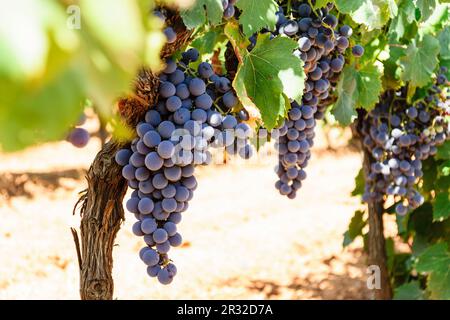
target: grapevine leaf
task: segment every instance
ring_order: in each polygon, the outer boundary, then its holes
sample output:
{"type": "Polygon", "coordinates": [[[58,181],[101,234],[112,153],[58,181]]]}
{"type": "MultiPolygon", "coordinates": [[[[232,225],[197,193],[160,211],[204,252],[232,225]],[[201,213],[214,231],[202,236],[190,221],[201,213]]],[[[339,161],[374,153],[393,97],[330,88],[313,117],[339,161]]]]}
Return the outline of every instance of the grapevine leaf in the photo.
{"type": "Polygon", "coordinates": [[[450,252],[448,251],[448,247],[446,243],[438,243],[426,249],[418,258],[416,269],[419,273],[429,273],[428,284],[428,288],[430,291],[432,299],[443,299],[447,300],[450,299],[450,252]]]}
{"type": "Polygon", "coordinates": [[[402,80],[409,82],[412,87],[422,87],[428,84],[431,80],[431,76],[438,62],[437,57],[439,53],[439,41],[430,35],[425,35],[422,41],[417,44],[413,42],[407,48],[406,56],[400,59],[401,63],[404,68],[404,71],[402,75],[402,80]]]}
{"type": "Polygon", "coordinates": [[[230,41],[233,47],[236,56],[240,63],[245,55],[249,54],[247,49],[251,42],[240,32],[240,28],[238,22],[235,20],[231,20],[225,25],[224,32],[230,41]]]}
{"type": "Polygon", "coordinates": [[[403,37],[408,33],[410,29],[416,27],[415,21],[415,8],[413,4],[410,0],[405,0],[400,3],[398,13],[392,20],[389,27],[388,38],[390,43],[399,43],[399,40],[403,37]]]}
{"type": "Polygon", "coordinates": [[[384,63],[384,79],[386,87],[397,89],[401,87],[402,83],[400,79],[402,70],[398,64],[399,59],[406,55],[406,50],[402,48],[398,47],[389,47],[389,58],[384,63]]]}
{"type": "Polygon", "coordinates": [[[314,9],[318,9],[326,7],[327,3],[331,2],[328,0],[316,0],[314,5],[313,7],[314,9]]]}
{"type": "Polygon", "coordinates": [[[440,49],[440,54],[441,58],[446,59],[450,59],[450,27],[447,27],[441,31],[438,37],[440,43],[441,51],[440,49]]]}
{"type": "Polygon", "coordinates": [[[180,14],[186,27],[192,29],[201,25],[205,23],[209,22],[214,25],[218,24],[222,21],[223,11],[223,6],[221,0],[196,0],[193,6],[187,9],[181,11],[180,14]]]}
{"type": "Polygon", "coordinates": [[[441,221],[446,219],[450,217],[450,196],[449,192],[441,192],[437,194],[434,205],[433,206],[433,220],[436,221],[441,221]]]}
{"type": "Polygon", "coordinates": [[[346,66],[343,71],[339,82],[336,88],[336,93],[338,98],[332,110],[332,113],[336,119],[340,123],[345,126],[349,125],[354,119],[357,115],[355,109],[357,101],[357,87],[356,70],[352,67],[346,66]]]}
{"type": "Polygon", "coordinates": [[[393,300],[423,300],[424,298],[424,291],[421,289],[420,284],[418,281],[412,281],[410,282],[402,285],[396,288],[395,289],[393,300]]]}
{"type": "Polygon", "coordinates": [[[381,77],[381,73],[377,67],[373,65],[365,65],[364,67],[358,70],[351,66],[346,67],[343,72],[337,87],[337,93],[338,99],[332,111],[333,114],[342,125],[347,125],[351,123],[356,115],[355,109],[359,107],[369,110],[373,108],[375,104],[379,101],[379,97],[382,89],[381,77]]]}
{"type": "Polygon", "coordinates": [[[379,97],[382,90],[381,73],[378,68],[374,65],[367,65],[358,71],[357,77],[358,95],[358,99],[359,105],[367,110],[369,110],[373,108],[375,104],[379,101],[379,97]]]}
{"type": "Polygon", "coordinates": [[[351,193],[352,196],[356,196],[361,195],[364,193],[365,182],[364,177],[364,173],[363,169],[360,169],[360,170],[355,178],[355,187],[353,191],[351,193]]]}
{"type": "Polygon", "coordinates": [[[221,32],[222,31],[218,28],[213,28],[204,33],[203,35],[195,39],[191,44],[191,46],[197,49],[201,54],[205,54],[212,53],[215,49],[218,44],[219,43],[225,39],[226,39],[221,32]]]}
{"type": "Polygon", "coordinates": [[[447,68],[447,72],[445,74],[447,78],[450,78],[450,59],[441,59],[440,64],[441,67],[445,67],[447,68]]]}
{"type": "Polygon", "coordinates": [[[441,175],[445,177],[450,176],[450,160],[445,161],[447,162],[442,163],[439,167],[439,171],[441,175]]]}
{"type": "Polygon", "coordinates": [[[389,19],[398,9],[394,0],[358,0],[354,1],[342,0],[337,0],[336,4],[340,12],[347,14],[357,23],[363,24],[367,26],[369,30],[382,28],[389,20],[389,19]]]}
{"type": "Polygon", "coordinates": [[[416,3],[416,5],[419,9],[421,13],[421,17],[422,21],[424,21],[428,19],[433,13],[437,3],[437,0],[417,0],[416,3]]]}
{"type": "Polygon", "coordinates": [[[365,1],[366,0],[356,0],[352,1],[344,0],[336,0],[336,5],[338,9],[341,13],[348,14],[355,11],[362,6],[365,1]]]}
{"type": "Polygon", "coordinates": [[[276,22],[277,21],[276,12],[278,11],[278,7],[277,3],[273,0],[239,0],[235,5],[242,11],[239,20],[240,24],[242,25],[244,34],[249,37],[260,30],[265,27],[271,30],[275,28],[276,22]]]}
{"type": "Polygon", "coordinates": [[[397,16],[398,14],[399,9],[397,4],[395,0],[388,0],[388,6],[389,10],[390,18],[393,18],[397,16]]]}
{"type": "Polygon", "coordinates": [[[437,159],[450,160],[450,141],[446,141],[444,144],[439,147],[438,146],[437,156],[436,154],[437,159]]]}
{"type": "Polygon", "coordinates": [[[245,55],[241,64],[238,69],[233,85],[241,101],[244,105],[249,104],[256,106],[260,111],[263,122],[268,130],[274,128],[279,117],[285,115],[286,103],[286,99],[289,98],[300,101],[303,92],[305,76],[300,59],[293,55],[293,51],[298,46],[295,42],[288,38],[284,37],[278,37],[271,40],[268,34],[262,34],[258,36],[256,45],[253,50],[245,55]]]}
{"type": "Polygon", "coordinates": [[[343,246],[345,247],[352,243],[355,239],[357,236],[362,235],[362,230],[366,224],[366,222],[363,218],[364,216],[364,212],[359,210],[357,211],[356,211],[350,222],[348,230],[344,233],[344,237],[343,246]]]}
{"type": "Polygon", "coordinates": [[[444,4],[437,3],[436,7],[435,7],[433,12],[429,18],[425,21],[421,23],[419,31],[419,35],[430,34],[434,36],[442,30],[448,24],[449,18],[449,13],[448,6],[444,4]]]}

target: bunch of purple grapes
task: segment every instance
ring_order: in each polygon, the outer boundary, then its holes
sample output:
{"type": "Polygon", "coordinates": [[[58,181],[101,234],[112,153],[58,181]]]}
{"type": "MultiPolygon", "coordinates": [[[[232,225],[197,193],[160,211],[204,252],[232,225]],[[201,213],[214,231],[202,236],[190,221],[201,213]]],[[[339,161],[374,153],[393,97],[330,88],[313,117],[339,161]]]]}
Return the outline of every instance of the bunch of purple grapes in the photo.
{"type": "Polygon", "coordinates": [[[177,271],[167,254],[171,247],[181,246],[182,240],[177,228],[197,186],[194,170],[195,166],[209,164],[213,160],[209,148],[220,148],[229,154],[236,154],[247,160],[254,152],[249,143],[251,128],[237,119],[232,112],[238,105],[238,100],[232,89],[228,78],[215,74],[211,65],[205,61],[199,64],[197,70],[190,69],[189,64],[198,60],[199,52],[194,48],[182,53],[182,59],[178,63],[169,59],[166,63],[166,68],[160,76],[159,99],[156,106],[151,106],[145,117],[145,121],[138,124],[136,128],[137,136],[131,144],[131,148],[118,151],[116,155],[116,162],[123,167],[122,175],[128,180],[129,187],[135,190],[126,204],[128,211],[134,213],[137,220],[133,226],[134,235],[143,236],[146,245],[140,252],[140,257],[148,267],[147,272],[152,277],[157,277],[161,284],[170,284],[177,271]]]}
{"type": "MultiPolygon", "coordinates": [[[[450,112],[448,90],[449,84],[444,74],[439,74],[434,85],[429,90],[426,97],[412,105],[406,104],[407,89],[403,88],[398,91],[389,91],[382,97],[381,101],[367,116],[362,122],[361,130],[363,138],[363,145],[371,153],[372,159],[369,173],[366,178],[365,191],[363,195],[363,201],[367,202],[374,201],[383,201],[387,195],[395,198],[396,202],[395,210],[397,214],[404,215],[422,205],[425,198],[416,190],[415,186],[423,175],[422,166],[422,161],[436,154],[437,147],[450,138],[450,127],[445,118],[450,112]]],[[[442,73],[446,72],[446,68],[441,68],[442,73]]]]}
{"type": "MultiPolygon", "coordinates": [[[[332,3],[315,12],[306,1],[292,1],[292,11],[289,18],[285,16],[281,6],[277,14],[277,29],[274,35],[283,35],[297,40],[299,48],[294,52],[304,63],[304,68],[307,78],[301,105],[294,101],[291,102],[291,108],[286,119],[279,129],[278,140],[276,144],[279,154],[279,164],[276,170],[279,180],[274,184],[281,194],[294,199],[306,176],[304,169],[308,164],[311,154],[310,150],[314,143],[316,120],[323,119],[325,111],[329,104],[329,95],[337,83],[345,62],[344,54],[350,45],[349,38],[352,34],[352,29],[348,25],[338,26],[339,22],[336,16],[331,13],[334,7],[332,3]]],[[[361,46],[357,45],[352,48],[352,52],[355,57],[361,57],[364,51],[361,46]]]]}

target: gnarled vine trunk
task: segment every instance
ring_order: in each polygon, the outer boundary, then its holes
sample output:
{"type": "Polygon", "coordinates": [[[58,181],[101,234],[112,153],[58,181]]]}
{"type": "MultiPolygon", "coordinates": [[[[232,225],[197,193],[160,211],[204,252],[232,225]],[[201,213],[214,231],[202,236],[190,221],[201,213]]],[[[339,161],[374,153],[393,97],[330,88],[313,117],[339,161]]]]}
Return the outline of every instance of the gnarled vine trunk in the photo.
{"type": "MultiPolygon", "coordinates": [[[[80,269],[80,295],[83,300],[113,299],[114,282],[112,276],[113,259],[112,254],[113,247],[116,236],[124,219],[124,210],[122,204],[127,188],[127,183],[121,174],[121,167],[115,163],[114,157],[117,150],[126,146],[127,144],[111,141],[105,144],[95,158],[86,176],[88,186],[75,206],[81,205],[81,215],[80,240],[76,231],[72,229],[77,251],[80,269]]],[[[147,109],[157,101],[158,77],[148,70],[143,69],[137,77],[135,83],[135,95],[121,100],[118,105],[119,112],[126,123],[133,127],[143,118],[147,109]]],[[[166,58],[182,47],[187,41],[191,34],[184,26],[180,17],[176,12],[167,10],[166,14],[167,18],[166,23],[173,28],[177,34],[177,41],[172,44],[168,44],[162,49],[161,57],[166,58]]]]}
{"type": "MultiPolygon", "coordinates": [[[[367,248],[368,246],[368,266],[377,266],[376,272],[379,272],[380,282],[379,280],[380,288],[372,288],[372,299],[379,300],[387,300],[392,299],[392,292],[389,275],[387,267],[387,260],[385,246],[383,219],[383,202],[370,201],[368,204],[368,222],[369,226],[367,248]]],[[[370,171],[370,154],[364,147],[364,168],[366,177],[370,171]]]]}

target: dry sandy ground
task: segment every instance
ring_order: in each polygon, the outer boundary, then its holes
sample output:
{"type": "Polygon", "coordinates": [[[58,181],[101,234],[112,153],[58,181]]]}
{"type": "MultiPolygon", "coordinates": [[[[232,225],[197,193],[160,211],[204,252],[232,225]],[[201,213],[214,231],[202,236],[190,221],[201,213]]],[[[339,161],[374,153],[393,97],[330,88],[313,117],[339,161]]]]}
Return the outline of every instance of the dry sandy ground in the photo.
{"type": "MultiPolygon", "coordinates": [[[[293,201],[280,196],[274,189],[275,174],[272,169],[275,162],[273,154],[266,163],[241,164],[233,162],[226,166],[211,166],[198,171],[199,186],[180,226],[185,242],[184,247],[172,249],[170,253],[178,268],[178,275],[171,286],[162,286],[146,275],[145,268],[137,255],[143,242],[130,232],[134,218],[129,215],[118,235],[114,252],[115,297],[119,299],[334,299],[366,299],[370,296],[365,287],[364,256],[359,242],[344,251],[341,246],[342,236],[355,209],[360,207],[359,201],[349,196],[354,184],[354,178],[360,166],[360,155],[340,146],[337,152],[326,150],[321,142],[314,148],[313,160],[308,168],[308,178],[297,199],[293,201]]],[[[72,216],[72,209],[77,197],[77,192],[85,188],[84,174],[99,147],[99,141],[95,139],[84,150],[77,150],[65,142],[48,144],[11,155],[0,154],[0,175],[8,184],[8,191],[15,196],[8,197],[4,185],[0,195],[0,299],[78,299],[78,267],[70,227],[79,225],[79,215],[72,216]]]]}

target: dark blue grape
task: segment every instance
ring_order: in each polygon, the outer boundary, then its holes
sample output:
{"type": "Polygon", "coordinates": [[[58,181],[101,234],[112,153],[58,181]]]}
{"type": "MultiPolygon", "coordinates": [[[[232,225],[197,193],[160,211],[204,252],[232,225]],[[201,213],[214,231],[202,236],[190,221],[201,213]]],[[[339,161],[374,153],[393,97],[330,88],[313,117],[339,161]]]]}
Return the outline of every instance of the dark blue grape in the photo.
{"type": "Polygon", "coordinates": [[[170,27],[168,27],[164,29],[163,32],[166,37],[168,43],[174,43],[176,41],[177,37],[176,32],[170,27]]]}

